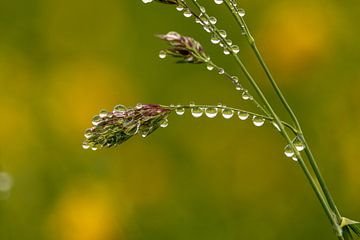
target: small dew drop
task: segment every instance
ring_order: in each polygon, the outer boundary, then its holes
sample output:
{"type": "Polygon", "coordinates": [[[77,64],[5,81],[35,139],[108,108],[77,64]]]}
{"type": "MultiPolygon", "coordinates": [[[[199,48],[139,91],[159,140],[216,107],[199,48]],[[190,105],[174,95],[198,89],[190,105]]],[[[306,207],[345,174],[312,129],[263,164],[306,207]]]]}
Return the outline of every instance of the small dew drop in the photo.
{"type": "Polygon", "coordinates": [[[242,94],[242,98],[245,100],[247,100],[251,99],[251,95],[246,91],[245,90],[242,94]]]}
{"type": "Polygon", "coordinates": [[[160,127],[165,128],[168,126],[168,119],[163,119],[160,124],[160,127]]]}
{"type": "Polygon", "coordinates": [[[187,17],[187,18],[192,16],[192,11],[191,13],[190,9],[186,9],[183,13],[184,16],[187,17]]]}
{"type": "Polygon", "coordinates": [[[293,141],[293,143],[295,147],[299,152],[304,150],[305,149],[305,145],[299,136],[297,136],[293,141]]]}
{"type": "Polygon", "coordinates": [[[180,116],[184,115],[185,111],[185,109],[180,107],[175,109],[175,113],[180,116]]]}
{"type": "Polygon", "coordinates": [[[235,45],[231,45],[233,46],[231,47],[233,52],[237,54],[237,52],[238,54],[240,50],[239,46],[235,45]]]}
{"type": "Polygon", "coordinates": [[[231,109],[226,108],[222,110],[222,115],[225,119],[229,119],[233,117],[234,113],[235,112],[231,109]]]}
{"type": "Polygon", "coordinates": [[[179,5],[177,7],[176,5],[176,10],[179,11],[183,11],[184,10],[183,6],[179,5]]]}
{"type": "Polygon", "coordinates": [[[215,118],[216,117],[218,113],[218,109],[213,107],[209,107],[205,109],[205,113],[207,117],[211,118],[215,118]]]}
{"type": "Polygon", "coordinates": [[[137,108],[135,109],[141,109],[143,106],[143,104],[139,103],[137,103],[135,107],[137,108]]]}
{"type": "Polygon", "coordinates": [[[289,144],[285,146],[284,151],[285,156],[289,157],[289,158],[293,157],[295,153],[290,144],[289,144]]]}
{"type": "Polygon", "coordinates": [[[223,52],[225,55],[229,55],[230,53],[229,49],[226,47],[225,47],[223,51],[223,52]]]}
{"type": "Polygon", "coordinates": [[[89,129],[86,129],[84,135],[85,138],[88,139],[92,137],[92,131],[89,127],[89,129]]]}
{"type": "Polygon", "coordinates": [[[277,131],[281,132],[281,129],[279,125],[274,121],[271,122],[274,127],[275,127],[277,131]]]}
{"type": "Polygon", "coordinates": [[[222,4],[223,2],[223,0],[215,0],[213,1],[217,4],[222,4]]]}
{"type": "Polygon", "coordinates": [[[221,75],[225,73],[225,70],[221,68],[218,70],[219,75],[220,74],[221,75]]]}
{"type": "Polygon", "coordinates": [[[225,30],[219,30],[219,33],[222,38],[226,38],[227,36],[227,34],[225,30]]]}
{"type": "Polygon", "coordinates": [[[126,109],[127,108],[123,105],[119,104],[120,105],[116,105],[113,110],[115,113],[125,113],[126,109]]]}
{"type": "Polygon", "coordinates": [[[84,141],[86,142],[83,142],[82,147],[84,149],[89,149],[90,146],[89,146],[88,142],[84,141]]]}
{"type": "Polygon", "coordinates": [[[143,3],[149,3],[153,2],[153,0],[142,0],[143,3]]]}
{"type": "Polygon", "coordinates": [[[211,42],[214,44],[218,44],[220,41],[220,40],[217,35],[214,34],[211,38],[211,42]]]}
{"type": "Polygon", "coordinates": [[[215,24],[217,23],[217,19],[213,16],[209,17],[209,22],[214,25],[215,24]]]}
{"type": "Polygon", "coordinates": [[[239,81],[238,77],[236,76],[232,76],[231,78],[233,82],[233,83],[237,84],[239,81]]]}
{"type": "Polygon", "coordinates": [[[198,118],[202,116],[203,114],[203,109],[199,107],[192,107],[191,109],[191,113],[193,117],[198,118]]]}
{"type": "Polygon", "coordinates": [[[292,159],[293,160],[297,162],[298,160],[299,159],[295,156],[293,156],[292,159]]]}
{"type": "Polygon", "coordinates": [[[207,67],[208,70],[211,71],[214,69],[214,66],[210,64],[208,64],[207,67]]]}
{"type": "Polygon", "coordinates": [[[96,151],[97,149],[97,147],[92,147],[91,150],[96,151]]]}
{"type": "Polygon", "coordinates": [[[239,111],[238,114],[239,119],[245,121],[243,120],[247,120],[249,118],[249,114],[248,113],[243,111],[239,111]]]}
{"type": "Polygon", "coordinates": [[[254,125],[258,127],[263,126],[265,122],[265,119],[261,117],[257,116],[253,116],[253,119],[252,120],[254,125]]]}
{"type": "Polygon", "coordinates": [[[108,112],[108,111],[104,109],[100,111],[99,115],[102,119],[103,118],[107,117],[109,113],[108,112]]]}
{"type": "Polygon", "coordinates": [[[236,90],[239,91],[243,90],[242,86],[240,84],[236,84],[236,90]]]}
{"type": "Polygon", "coordinates": [[[200,10],[203,14],[204,13],[206,12],[206,8],[204,6],[200,6],[200,10]]]}
{"type": "Polygon", "coordinates": [[[165,59],[167,55],[166,51],[162,50],[159,52],[159,58],[164,59],[165,59]]]}
{"type": "Polygon", "coordinates": [[[96,126],[102,122],[102,120],[100,116],[97,115],[93,117],[92,122],[93,125],[96,126]]]}
{"type": "Polygon", "coordinates": [[[238,11],[238,15],[241,17],[244,17],[246,13],[244,9],[239,9],[238,11]]]}

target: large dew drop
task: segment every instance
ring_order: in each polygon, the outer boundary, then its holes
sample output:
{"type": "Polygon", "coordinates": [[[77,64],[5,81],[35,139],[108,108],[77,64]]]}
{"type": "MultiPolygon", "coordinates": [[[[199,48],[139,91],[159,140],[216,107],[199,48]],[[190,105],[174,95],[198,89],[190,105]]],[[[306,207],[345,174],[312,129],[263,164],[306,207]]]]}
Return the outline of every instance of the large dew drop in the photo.
{"type": "Polygon", "coordinates": [[[289,158],[293,157],[295,153],[290,144],[289,144],[284,148],[284,152],[285,156],[289,157],[289,158]]]}
{"type": "Polygon", "coordinates": [[[159,52],[159,58],[164,59],[165,59],[167,55],[166,51],[162,50],[159,52]]]}
{"type": "Polygon", "coordinates": [[[238,114],[239,119],[242,120],[247,120],[249,116],[249,113],[243,111],[239,111],[238,114]]]}
{"type": "Polygon", "coordinates": [[[222,115],[225,119],[229,119],[233,117],[234,113],[235,112],[231,109],[226,109],[228,108],[222,110],[222,115]]]}
{"type": "MultiPolygon", "coordinates": [[[[223,2],[223,0],[215,0],[213,1],[217,4],[222,4],[223,2]]],[[[143,0],[143,1],[144,1],[145,0],[143,0]]]]}
{"type": "Polygon", "coordinates": [[[183,13],[184,16],[187,17],[187,18],[192,16],[192,12],[188,9],[186,9],[183,13]]]}
{"type": "Polygon", "coordinates": [[[252,120],[254,125],[258,127],[263,126],[265,122],[265,119],[261,117],[257,116],[253,116],[253,119],[252,120]]]}
{"type": "Polygon", "coordinates": [[[179,107],[175,109],[175,113],[180,116],[184,115],[185,111],[185,109],[181,107],[179,107]]]}
{"type": "Polygon", "coordinates": [[[149,3],[153,2],[153,0],[142,0],[143,3],[149,3]]]}
{"type": "Polygon", "coordinates": [[[206,116],[210,118],[214,118],[216,117],[218,113],[218,109],[213,107],[208,107],[210,108],[206,108],[205,111],[206,116]]]}
{"type": "Polygon", "coordinates": [[[191,109],[191,113],[193,117],[198,118],[202,116],[203,114],[203,109],[199,107],[192,107],[191,109]]]}

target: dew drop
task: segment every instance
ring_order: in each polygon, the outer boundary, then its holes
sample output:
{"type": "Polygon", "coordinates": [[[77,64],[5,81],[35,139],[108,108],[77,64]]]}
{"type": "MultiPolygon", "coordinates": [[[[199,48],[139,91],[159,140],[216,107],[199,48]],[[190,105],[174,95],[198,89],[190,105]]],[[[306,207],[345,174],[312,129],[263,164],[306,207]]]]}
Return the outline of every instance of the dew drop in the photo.
{"type": "Polygon", "coordinates": [[[165,128],[168,126],[168,118],[167,120],[166,118],[162,120],[160,124],[160,127],[165,128]]]}
{"type": "Polygon", "coordinates": [[[303,151],[305,149],[305,145],[299,136],[297,136],[293,141],[293,143],[295,147],[298,151],[303,151]]]}
{"type": "Polygon", "coordinates": [[[87,139],[91,138],[93,134],[91,129],[89,128],[85,130],[84,137],[87,139]]]}
{"type": "Polygon", "coordinates": [[[102,119],[103,118],[107,117],[109,113],[108,112],[108,111],[104,109],[100,111],[99,115],[102,119]]]}
{"type": "Polygon", "coordinates": [[[179,11],[183,11],[184,10],[183,6],[179,5],[177,7],[176,5],[176,10],[179,11]]]}
{"type": "Polygon", "coordinates": [[[293,156],[292,159],[293,160],[297,162],[298,160],[299,159],[295,156],[293,156]]]}
{"type": "Polygon", "coordinates": [[[274,121],[271,122],[274,127],[275,127],[277,131],[281,132],[281,129],[279,125],[274,121]]]}
{"type": "Polygon", "coordinates": [[[195,106],[195,102],[193,101],[192,100],[189,104],[190,107],[194,107],[195,106]]]}
{"type": "Polygon", "coordinates": [[[233,46],[231,48],[233,52],[237,54],[237,52],[238,54],[240,50],[239,46],[235,45],[231,45],[233,46]]]}
{"type": "Polygon", "coordinates": [[[238,77],[236,76],[232,76],[231,78],[233,83],[237,84],[239,81],[238,77]]]}
{"type": "Polygon", "coordinates": [[[208,70],[211,71],[214,69],[214,66],[210,64],[208,64],[207,67],[208,70]]]}
{"type": "Polygon", "coordinates": [[[246,91],[245,90],[242,94],[242,98],[245,100],[247,100],[251,99],[251,95],[246,91]]]}
{"type": "Polygon", "coordinates": [[[265,119],[261,117],[257,116],[253,116],[253,119],[252,120],[254,125],[258,127],[263,126],[265,122],[265,119]]]}
{"type": "Polygon", "coordinates": [[[206,108],[205,111],[206,116],[210,118],[214,118],[216,117],[218,113],[218,109],[213,107],[208,107],[210,108],[206,108]]]}
{"type": "Polygon", "coordinates": [[[221,75],[225,73],[225,70],[221,68],[218,70],[219,75],[220,74],[221,75]]]}
{"type": "Polygon", "coordinates": [[[219,30],[219,33],[222,38],[226,38],[227,34],[225,30],[219,30]]]}
{"type": "Polygon", "coordinates": [[[84,149],[89,149],[90,146],[89,146],[88,142],[84,141],[86,142],[83,142],[82,147],[84,149]]]}
{"type": "Polygon", "coordinates": [[[143,106],[143,104],[139,103],[137,103],[135,107],[137,108],[135,109],[141,109],[143,106]]]}
{"type": "Polygon", "coordinates": [[[143,3],[149,3],[153,2],[153,0],[142,0],[143,3]]]}
{"type": "Polygon", "coordinates": [[[225,55],[229,55],[230,53],[229,49],[226,47],[225,47],[223,51],[223,52],[225,55]]]}
{"type": "Polygon", "coordinates": [[[209,17],[209,22],[214,25],[215,24],[217,23],[217,19],[213,16],[209,17]]]}
{"type": "Polygon", "coordinates": [[[159,52],[159,58],[164,59],[165,59],[167,55],[166,51],[162,50],[159,52]]]}
{"type": "Polygon", "coordinates": [[[206,8],[204,6],[200,6],[200,10],[203,14],[204,13],[206,12],[206,8]]]}
{"type": "Polygon", "coordinates": [[[184,115],[185,111],[185,109],[181,107],[177,107],[175,110],[175,113],[180,116],[184,115]]]}
{"type": "Polygon", "coordinates": [[[290,144],[289,144],[284,148],[284,152],[285,156],[289,157],[289,158],[293,157],[295,153],[290,144]]]}
{"type": "Polygon", "coordinates": [[[211,38],[211,42],[214,44],[218,44],[220,41],[221,40],[217,37],[218,36],[214,34],[211,38]]]}
{"type": "Polygon", "coordinates": [[[244,9],[239,9],[238,11],[238,15],[241,17],[244,17],[246,13],[244,9]]]}
{"type": "Polygon", "coordinates": [[[234,113],[235,112],[231,109],[226,108],[222,110],[222,115],[225,119],[229,119],[233,117],[234,113]]]}
{"type": "Polygon", "coordinates": [[[191,113],[193,117],[198,118],[202,116],[203,114],[203,109],[199,107],[192,107],[191,109],[191,113]]]}
{"type": "Polygon", "coordinates": [[[97,147],[92,147],[91,150],[96,151],[97,149],[97,147]]]}
{"type": "Polygon", "coordinates": [[[238,114],[239,119],[242,120],[247,120],[249,116],[249,114],[247,112],[243,111],[239,111],[238,114]]]}
{"type": "Polygon", "coordinates": [[[127,108],[123,105],[119,104],[120,105],[116,105],[113,110],[115,113],[125,113],[126,109],[127,108]]]}
{"type": "Polygon", "coordinates": [[[236,84],[236,90],[240,91],[243,90],[242,86],[240,84],[236,84]]]}
{"type": "Polygon", "coordinates": [[[233,42],[232,41],[231,39],[227,39],[225,40],[227,44],[227,45],[231,46],[233,42]]]}
{"type": "Polygon", "coordinates": [[[192,16],[192,11],[191,13],[190,9],[186,9],[183,13],[184,16],[187,17],[187,18],[192,16]]]}
{"type": "MultiPolygon", "coordinates": [[[[213,1],[217,4],[222,4],[223,2],[223,0],[215,0],[213,1]]],[[[145,0],[143,0],[143,1],[144,1],[145,0]]]]}
{"type": "Polygon", "coordinates": [[[100,116],[97,115],[93,117],[92,122],[93,125],[96,126],[102,122],[102,120],[100,116]]]}

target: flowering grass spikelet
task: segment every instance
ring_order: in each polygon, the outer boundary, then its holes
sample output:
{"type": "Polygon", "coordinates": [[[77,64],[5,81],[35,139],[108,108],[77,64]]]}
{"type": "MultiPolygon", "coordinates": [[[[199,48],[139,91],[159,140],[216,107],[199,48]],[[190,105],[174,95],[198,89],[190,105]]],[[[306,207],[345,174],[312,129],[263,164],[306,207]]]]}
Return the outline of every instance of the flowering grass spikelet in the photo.
{"type": "Polygon", "coordinates": [[[144,137],[149,135],[161,126],[171,112],[171,109],[154,104],[138,104],[136,107],[127,109],[122,106],[122,111],[118,111],[121,105],[116,106],[113,111],[102,117],[97,116],[93,117],[98,121],[93,122],[93,126],[85,131],[85,140],[82,147],[86,149],[90,148],[94,150],[98,148],[115,146],[124,142],[139,132],[144,137]]]}
{"type": "Polygon", "coordinates": [[[166,34],[162,34],[156,35],[161,39],[167,41],[170,45],[170,47],[162,51],[169,55],[180,59],[177,63],[207,63],[210,59],[206,54],[201,44],[197,41],[190,37],[184,36],[176,32],[172,31],[166,34]]]}

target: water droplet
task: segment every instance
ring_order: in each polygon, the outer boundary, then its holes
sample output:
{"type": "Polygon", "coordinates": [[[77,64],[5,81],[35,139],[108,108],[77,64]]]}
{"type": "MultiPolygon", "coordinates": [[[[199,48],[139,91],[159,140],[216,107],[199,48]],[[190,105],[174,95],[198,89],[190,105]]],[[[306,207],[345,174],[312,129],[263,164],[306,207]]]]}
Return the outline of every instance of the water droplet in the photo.
{"type": "Polygon", "coordinates": [[[126,109],[127,108],[123,105],[119,104],[120,105],[116,105],[113,110],[115,113],[125,113],[126,109]]]}
{"type": "Polygon", "coordinates": [[[205,111],[206,116],[210,118],[214,118],[216,117],[218,113],[218,109],[213,107],[208,107],[210,108],[206,108],[205,111]]]}
{"type": "Polygon", "coordinates": [[[305,149],[305,145],[301,139],[300,136],[297,136],[293,141],[293,143],[295,147],[299,152],[304,150],[305,149]]]}
{"type": "Polygon", "coordinates": [[[91,150],[96,151],[97,149],[97,147],[91,147],[91,150]]]}
{"type": "Polygon", "coordinates": [[[159,58],[164,59],[165,59],[167,55],[166,51],[162,50],[159,52],[159,58]]]}
{"type": "Polygon", "coordinates": [[[193,101],[192,100],[189,104],[190,108],[191,107],[195,106],[195,102],[193,101]]]}
{"type": "Polygon", "coordinates": [[[217,35],[214,34],[211,38],[211,42],[214,44],[218,44],[220,41],[220,40],[217,35]]]}
{"type": "Polygon", "coordinates": [[[236,90],[239,91],[243,90],[242,86],[240,84],[236,84],[236,90]]]}
{"type": "Polygon", "coordinates": [[[176,5],[176,10],[179,11],[183,11],[184,10],[183,6],[179,5],[177,7],[176,5]]]}
{"type": "Polygon", "coordinates": [[[229,119],[233,117],[234,113],[235,112],[231,109],[226,108],[222,110],[222,115],[225,119],[229,119]]]}
{"type": "Polygon", "coordinates": [[[253,119],[252,120],[254,125],[258,127],[263,126],[265,122],[265,119],[259,116],[253,116],[253,119]]]}
{"type": "Polygon", "coordinates": [[[295,154],[293,149],[292,148],[290,144],[288,144],[284,149],[284,154],[288,157],[290,158],[294,156],[294,154],[295,154]]]}
{"type": "Polygon", "coordinates": [[[292,156],[292,160],[296,161],[297,163],[298,159],[295,155],[293,158],[292,156]]]}
{"type": "Polygon", "coordinates": [[[192,11],[191,13],[190,9],[186,9],[183,13],[184,16],[187,17],[191,17],[192,15],[192,11]]]}
{"type": "Polygon", "coordinates": [[[211,71],[214,69],[214,66],[210,64],[208,64],[207,67],[208,70],[211,71]]]}
{"type": "Polygon", "coordinates": [[[237,52],[238,54],[240,50],[239,46],[235,45],[231,45],[233,46],[231,47],[233,52],[237,54],[237,52]]]}
{"type": "Polygon", "coordinates": [[[191,113],[193,117],[198,118],[202,116],[203,114],[203,109],[199,107],[192,107],[191,109],[191,113]]]}
{"type": "Polygon", "coordinates": [[[183,115],[184,115],[185,111],[185,109],[180,107],[179,107],[175,109],[175,113],[180,116],[183,115]]]}
{"type": "Polygon", "coordinates": [[[142,0],[143,3],[149,3],[153,2],[153,0],[142,0]]]}
{"type": "Polygon", "coordinates": [[[165,128],[168,126],[168,118],[167,120],[166,118],[162,120],[160,124],[160,127],[165,128]]]}
{"type": "Polygon", "coordinates": [[[200,10],[203,14],[204,13],[206,12],[206,8],[204,6],[200,6],[200,10]]]}
{"type": "MultiPolygon", "coordinates": [[[[213,1],[217,4],[222,4],[223,2],[223,0],[215,0],[213,1]]],[[[143,1],[144,1],[145,0],[143,0],[143,1]]]]}
{"type": "Polygon", "coordinates": [[[84,141],[82,145],[82,148],[85,149],[89,149],[90,146],[89,146],[88,142],[84,141]]]}
{"type": "Polygon", "coordinates": [[[242,98],[245,100],[247,100],[251,99],[251,95],[246,91],[245,90],[242,94],[242,98]]]}
{"type": "Polygon", "coordinates": [[[225,30],[220,30],[218,31],[219,33],[222,38],[226,38],[227,34],[225,30]]]}
{"type": "Polygon", "coordinates": [[[97,115],[93,117],[92,122],[93,125],[96,126],[102,122],[102,120],[100,116],[97,115]]]}
{"type": "Polygon", "coordinates": [[[231,46],[232,45],[232,41],[233,40],[229,39],[224,40],[226,41],[227,45],[231,46]]]}
{"type": "Polygon", "coordinates": [[[238,11],[238,15],[241,17],[244,17],[246,13],[244,9],[239,9],[238,11]]]}
{"type": "Polygon", "coordinates": [[[232,76],[231,78],[233,83],[237,84],[239,81],[238,77],[236,76],[232,76]]]}
{"type": "Polygon", "coordinates": [[[84,135],[86,139],[88,139],[93,136],[91,135],[93,134],[91,129],[89,127],[87,130],[86,128],[84,135]]]}
{"type": "Polygon", "coordinates": [[[219,75],[220,74],[221,75],[225,73],[225,70],[221,68],[218,70],[219,75]]]}
{"type": "Polygon", "coordinates": [[[108,112],[108,111],[104,109],[100,111],[99,115],[102,119],[103,118],[107,117],[109,113],[108,112]]]}
{"type": "Polygon", "coordinates": [[[213,16],[212,16],[210,17],[209,18],[209,22],[214,25],[217,23],[217,19],[213,16]]]}
{"type": "Polygon", "coordinates": [[[230,53],[229,49],[226,47],[225,47],[223,51],[223,52],[225,55],[229,55],[230,53]]]}
{"type": "Polygon", "coordinates": [[[249,114],[247,112],[243,111],[239,111],[238,114],[239,119],[242,120],[247,120],[249,116],[249,114]]]}

